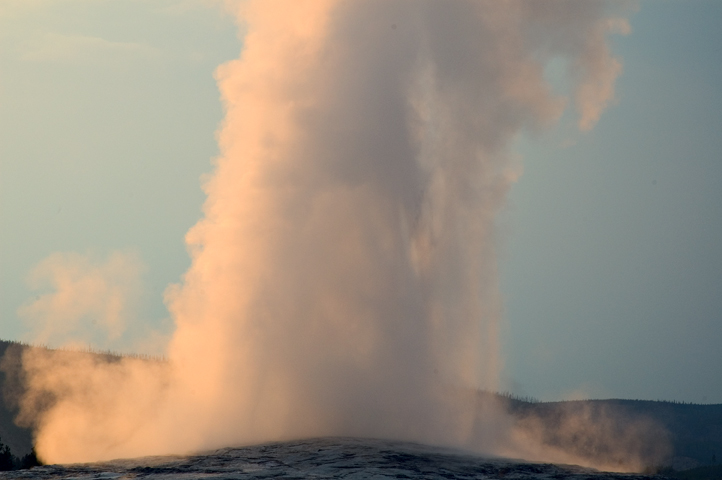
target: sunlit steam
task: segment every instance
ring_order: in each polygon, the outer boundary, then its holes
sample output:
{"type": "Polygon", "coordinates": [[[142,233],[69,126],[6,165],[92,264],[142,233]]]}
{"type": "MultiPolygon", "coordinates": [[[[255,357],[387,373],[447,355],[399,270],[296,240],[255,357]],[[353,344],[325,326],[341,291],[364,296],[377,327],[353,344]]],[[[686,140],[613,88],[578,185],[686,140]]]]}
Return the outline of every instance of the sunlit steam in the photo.
{"type": "Polygon", "coordinates": [[[36,425],[37,451],[46,461],[65,462],[188,451],[234,444],[323,435],[371,436],[421,441],[517,455],[532,451],[511,429],[511,421],[492,404],[478,405],[477,389],[495,389],[500,366],[497,333],[502,308],[497,286],[494,223],[510,185],[520,173],[509,146],[518,133],[551,125],[561,116],[567,100],[554,95],[542,76],[547,61],[566,58],[581,129],[590,129],[613,96],[613,83],[621,68],[606,46],[606,34],[628,28],[603,1],[541,1],[333,0],[291,1],[262,0],[228,4],[245,34],[242,57],[221,66],[216,73],[226,114],[218,135],[221,153],[203,187],[207,195],[203,218],[186,236],[193,263],[180,284],[167,289],[166,301],[176,326],[165,364],[130,359],[109,363],[78,355],[75,360],[53,361],[53,351],[29,352],[24,362],[29,387],[22,418],[36,425]]]}
{"type": "Polygon", "coordinates": [[[35,290],[41,290],[35,298],[21,307],[18,313],[28,325],[32,341],[53,346],[82,346],[92,344],[102,348],[117,345],[127,331],[137,313],[136,309],[142,289],[141,277],[144,267],[137,255],[127,252],[115,252],[106,259],[98,260],[89,255],[55,253],[36,266],[28,277],[28,285],[35,290]],[[49,286],[52,292],[41,291],[49,286]]]}

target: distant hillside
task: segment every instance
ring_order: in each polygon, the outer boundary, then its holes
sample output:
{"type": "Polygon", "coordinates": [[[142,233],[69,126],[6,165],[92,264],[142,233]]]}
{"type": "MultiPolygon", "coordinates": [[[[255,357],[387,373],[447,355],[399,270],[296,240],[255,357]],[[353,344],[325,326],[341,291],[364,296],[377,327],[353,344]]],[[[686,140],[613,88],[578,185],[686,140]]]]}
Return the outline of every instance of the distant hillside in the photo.
{"type": "Polygon", "coordinates": [[[605,432],[614,435],[624,431],[633,432],[635,427],[644,432],[640,436],[641,450],[652,458],[657,455],[656,465],[671,465],[676,470],[684,470],[696,467],[722,464],[722,404],[704,405],[659,401],[627,400],[616,399],[555,402],[537,402],[505,396],[504,400],[510,412],[519,420],[538,419],[537,425],[541,425],[542,435],[547,443],[571,449],[583,454],[585,448],[599,448],[599,444],[586,441],[582,428],[569,426],[583,418],[591,427],[603,425],[605,432]],[[665,441],[671,448],[668,452],[664,452],[665,441]]]}
{"type": "Polygon", "coordinates": [[[18,411],[15,402],[17,391],[13,391],[13,380],[8,381],[8,377],[17,377],[19,364],[15,361],[20,358],[20,352],[26,348],[31,348],[22,344],[0,340],[0,368],[0,383],[0,388],[3,400],[0,404],[0,435],[0,441],[9,447],[14,455],[20,457],[29,453],[32,448],[32,435],[29,429],[17,427],[13,420],[18,411]]]}

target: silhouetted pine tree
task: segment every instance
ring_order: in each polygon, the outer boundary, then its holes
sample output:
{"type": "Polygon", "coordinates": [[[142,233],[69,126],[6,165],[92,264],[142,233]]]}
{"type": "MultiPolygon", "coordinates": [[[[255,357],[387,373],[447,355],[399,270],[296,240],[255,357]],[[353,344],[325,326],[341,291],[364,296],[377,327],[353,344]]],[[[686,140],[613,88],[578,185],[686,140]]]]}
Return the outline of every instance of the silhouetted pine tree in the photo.
{"type": "Polygon", "coordinates": [[[0,440],[0,471],[4,471],[13,470],[15,466],[15,460],[8,446],[3,444],[0,440]]]}
{"type": "Polygon", "coordinates": [[[28,469],[33,467],[43,465],[38,459],[35,452],[34,447],[29,453],[22,457],[19,468],[24,469],[28,469]]]}

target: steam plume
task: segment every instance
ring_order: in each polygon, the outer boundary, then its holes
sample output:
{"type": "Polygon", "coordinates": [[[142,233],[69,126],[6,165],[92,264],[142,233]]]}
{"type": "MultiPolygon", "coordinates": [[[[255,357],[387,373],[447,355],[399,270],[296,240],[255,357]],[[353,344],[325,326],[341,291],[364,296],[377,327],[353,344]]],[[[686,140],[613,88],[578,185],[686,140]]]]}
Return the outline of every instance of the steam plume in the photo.
{"type": "Polygon", "coordinates": [[[114,252],[104,261],[98,261],[91,256],[72,253],[54,253],[36,266],[28,277],[29,286],[37,290],[49,285],[55,291],[48,293],[43,293],[21,307],[18,313],[29,324],[33,341],[45,344],[69,346],[79,342],[104,347],[118,343],[127,331],[132,318],[137,315],[135,310],[142,290],[140,277],[144,267],[137,255],[127,252],[114,252]]]}
{"type": "Polygon", "coordinates": [[[193,264],[179,285],[168,288],[166,301],[176,324],[166,364],[150,366],[133,358],[110,364],[86,359],[69,362],[52,362],[52,352],[34,352],[23,359],[30,387],[22,416],[36,425],[38,454],[47,461],[66,462],[188,451],[225,445],[318,435],[354,435],[407,439],[490,450],[505,437],[508,421],[488,405],[480,418],[472,391],[495,388],[500,365],[496,335],[502,307],[497,290],[494,221],[510,186],[520,172],[509,150],[511,141],[525,128],[534,130],[553,123],[565,108],[565,98],[554,96],[543,77],[545,63],[558,56],[568,59],[581,128],[589,130],[613,96],[613,83],[620,70],[605,44],[607,33],[625,22],[611,19],[608,1],[536,1],[336,0],[290,1],[259,0],[228,4],[246,33],[241,57],[218,68],[217,76],[226,112],[219,134],[220,156],[205,183],[204,217],[186,236],[193,264]],[[54,405],[37,413],[42,393],[51,393],[54,405]]]}

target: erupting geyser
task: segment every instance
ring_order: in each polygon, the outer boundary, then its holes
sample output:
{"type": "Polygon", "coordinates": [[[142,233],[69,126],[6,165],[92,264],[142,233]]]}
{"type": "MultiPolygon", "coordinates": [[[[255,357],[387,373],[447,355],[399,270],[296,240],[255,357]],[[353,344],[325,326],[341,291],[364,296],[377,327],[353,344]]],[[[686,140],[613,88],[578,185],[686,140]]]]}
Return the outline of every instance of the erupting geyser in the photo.
{"type": "Polygon", "coordinates": [[[590,129],[613,96],[613,83],[621,68],[605,46],[608,32],[627,28],[624,20],[614,19],[608,1],[479,0],[444,2],[433,0],[332,0],[286,1],[260,0],[227,3],[245,33],[241,57],[218,68],[217,75],[226,115],[219,132],[220,156],[205,183],[204,218],[186,235],[193,264],[180,283],[168,289],[166,301],[176,325],[165,364],[133,360],[102,364],[81,355],[55,360],[52,352],[36,352],[23,358],[30,389],[23,404],[23,418],[36,421],[38,454],[48,462],[71,462],[189,451],[236,444],[321,435],[370,436],[455,445],[485,451],[515,451],[503,417],[476,405],[475,390],[495,388],[499,362],[497,331],[501,305],[497,289],[494,226],[496,216],[519,169],[508,149],[516,134],[555,122],[565,108],[565,98],[554,94],[544,78],[544,66],[555,57],[567,61],[580,128],[590,129]],[[50,408],[34,410],[48,398],[55,399],[50,408]]]}

